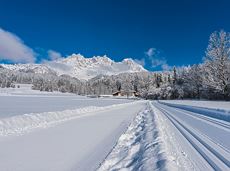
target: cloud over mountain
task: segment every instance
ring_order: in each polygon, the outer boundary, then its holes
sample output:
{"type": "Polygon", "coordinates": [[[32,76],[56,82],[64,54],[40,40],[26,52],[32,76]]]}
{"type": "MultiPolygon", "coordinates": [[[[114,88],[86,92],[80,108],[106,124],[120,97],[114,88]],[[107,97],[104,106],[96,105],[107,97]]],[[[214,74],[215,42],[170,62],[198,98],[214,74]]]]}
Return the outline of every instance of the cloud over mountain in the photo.
{"type": "Polygon", "coordinates": [[[35,62],[35,52],[31,48],[24,44],[24,43],[19,37],[12,33],[2,29],[1,27],[0,29],[0,60],[5,60],[17,63],[31,63],[35,62]]]}

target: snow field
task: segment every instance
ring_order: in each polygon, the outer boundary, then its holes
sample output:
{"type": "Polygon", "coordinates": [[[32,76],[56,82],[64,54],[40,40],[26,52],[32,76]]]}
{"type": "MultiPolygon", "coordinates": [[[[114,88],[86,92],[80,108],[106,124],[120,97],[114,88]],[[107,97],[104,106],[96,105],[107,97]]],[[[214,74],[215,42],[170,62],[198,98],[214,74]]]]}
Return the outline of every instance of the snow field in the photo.
{"type": "Polygon", "coordinates": [[[1,96],[0,94],[0,105],[1,103],[0,112],[0,119],[2,118],[6,118],[19,115],[33,113],[38,113],[51,112],[69,110],[74,110],[78,108],[82,108],[91,106],[95,106],[100,107],[109,106],[115,104],[121,104],[134,101],[134,100],[127,99],[123,99],[101,98],[89,98],[82,96],[72,96],[62,95],[64,96],[58,95],[54,96],[42,95],[25,95],[5,96],[1,96]]]}
{"type": "MultiPolygon", "coordinates": [[[[83,171],[87,170],[110,171],[119,170],[136,171],[165,170],[192,171],[215,170],[220,171],[225,170],[229,170],[230,162],[230,145],[229,141],[230,135],[230,123],[223,116],[228,116],[228,113],[224,112],[222,108],[209,109],[211,104],[204,106],[189,106],[188,102],[177,104],[170,103],[171,101],[160,103],[156,101],[137,101],[92,99],[79,97],[74,100],[78,106],[74,109],[25,114],[21,114],[0,119],[0,168],[4,170],[26,171],[33,170],[37,171],[44,170],[54,171],[73,170],[83,171]],[[84,102],[85,106],[79,106],[80,101],[84,102]],[[90,106],[91,102],[98,104],[94,106],[90,106]],[[216,116],[222,117],[216,120],[216,116]]],[[[62,97],[57,101],[63,102],[68,99],[62,97]]],[[[220,107],[220,102],[215,105],[220,107]]]]}
{"type": "Polygon", "coordinates": [[[85,116],[72,118],[68,121],[58,122],[57,125],[40,129],[34,129],[23,134],[11,134],[12,136],[0,136],[0,170],[29,171],[39,171],[43,170],[56,171],[64,171],[75,170],[80,171],[91,170],[95,170],[103,160],[115,144],[117,140],[120,136],[127,128],[135,114],[137,113],[145,107],[145,101],[132,103],[110,107],[106,110],[94,111],[85,116]],[[14,136],[15,135],[22,135],[20,136],[14,136]]]}
{"type": "Polygon", "coordinates": [[[7,118],[0,119],[0,136],[6,136],[16,134],[16,135],[20,135],[32,130],[36,128],[45,128],[56,125],[59,123],[85,116],[92,115],[96,112],[110,110],[117,108],[134,105],[135,104],[140,103],[144,103],[140,101],[136,101],[136,102],[127,103],[123,104],[118,104],[101,107],[95,106],[91,106],[72,110],[68,110],[52,112],[34,113],[15,116],[7,118]]]}

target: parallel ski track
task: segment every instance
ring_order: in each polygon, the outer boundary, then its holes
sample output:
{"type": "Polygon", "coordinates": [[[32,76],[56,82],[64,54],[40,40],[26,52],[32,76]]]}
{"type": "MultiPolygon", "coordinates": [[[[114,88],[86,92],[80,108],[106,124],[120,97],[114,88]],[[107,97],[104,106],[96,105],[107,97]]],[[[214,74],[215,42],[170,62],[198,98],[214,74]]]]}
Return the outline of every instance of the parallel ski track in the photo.
{"type": "MultiPolygon", "coordinates": [[[[194,112],[187,111],[187,110],[174,107],[170,106],[167,106],[169,105],[162,103],[158,103],[160,104],[176,111],[182,112],[186,115],[192,116],[193,118],[197,118],[201,120],[202,121],[203,121],[213,124],[211,125],[219,126],[217,127],[225,130],[226,130],[230,132],[230,125],[226,123],[222,123],[226,121],[219,121],[202,115],[198,114],[194,112]]],[[[219,144],[218,144],[212,140],[212,139],[205,135],[202,136],[204,136],[214,143],[216,144],[221,148],[229,153],[230,153],[230,150],[229,150],[225,147],[219,144]]]]}
{"type": "MultiPolygon", "coordinates": [[[[229,159],[228,159],[217,151],[206,142],[202,139],[202,137],[197,135],[186,127],[186,125],[180,122],[171,114],[165,110],[162,106],[164,106],[164,105],[157,103],[159,104],[155,104],[155,108],[156,106],[169,120],[178,130],[188,141],[196,150],[207,162],[214,170],[221,171],[224,169],[229,170],[230,166],[230,162],[229,159]],[[215,162],[218,161],[219,159],[219,162],[215,162]]],[[[226,153],[229,153],[227,150],[226,153]]]]}
{"type": "MultiPolygon", "coordinates": [[[[224,123],[220,121],[210,118],[207,117],[193,112],[189,111],[185,109],[176,108],[175,106],[175,110],[178,110],[186,112],[186,114],[191,115],[194,117],[210,122],[217,125],[225,128],[229,130],[230,130],[230,124],[226,123],[224,123]]],[[[172,107],[162,103],[162,104],[172,108],[172,107]]]]}

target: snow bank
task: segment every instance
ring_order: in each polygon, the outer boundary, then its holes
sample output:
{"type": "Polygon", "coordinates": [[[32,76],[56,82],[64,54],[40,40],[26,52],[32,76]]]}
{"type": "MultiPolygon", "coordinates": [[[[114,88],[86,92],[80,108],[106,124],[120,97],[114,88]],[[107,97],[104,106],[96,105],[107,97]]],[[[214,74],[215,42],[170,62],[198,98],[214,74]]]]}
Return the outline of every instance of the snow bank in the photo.
{"type": "Polygon", "coordinates": [[[160,103],[173,107],[174,107],[185,110],[199,114],[212,117],[218,119],[230,122],[230,111],[213,109],[203,107],[199,107],[186,105],[178,104],[168,103],[164,101],[165,102],[160,101],[160,103]]]}
{"type": "Polygon", "coordinates": [[[197,154],[188,147],[188,142],[184,141],[182,135],[177,133],[177,131],[172,125],[167,118],[163,116],[161,112],[155,107],[154,103],[149,102],[144,110],[138,113],[126,131],[118,140],[115,146],[101,164],[97,171],[104,171],[127,170],[125,171],[140,170],[148,171],[157,170],[161,171],[164,170],[176,170],[180,171],[189,170],[204,170],[205,166],[202,166],[202,162],[199,158],[194,164],[194,158],[197,154]],[[197,163],[199,167],[196,165],[197,163]]]}
{"type": "Polygon", "coordinates": [[[127,106],[132,105],[136,103],[140,103],[142,101],[137,101],[139,102],[132,102],[124,104],[116,104],[102,107],[92,106],[81,108],[70,110],[68,110],[53,112],[33,113],[20,115],[7,118],[0,119],[0,136],[16,135],[20,135],[32,130],[32,129],[39,128],[44,128],[52,126],[65,121],[70,120],[77,118],[95,114],[95,112],[103,111],[119,107],[127,106]]]}
{"type": "Polygon", "coordinates": [[[124,169],[125,170],[146,170],[144,171],[153,170],[164,170],[169,166],[167,163],[167,158],[161,146],[162,144],[162,139],[159,135],[159,131],[157,123],[155,122],[155,118],[149,102],[146,109],[137,114],[135,118],[127,130],[119,139],[116,145],[101,165],[98,171],[108,171],[124,169]]]}

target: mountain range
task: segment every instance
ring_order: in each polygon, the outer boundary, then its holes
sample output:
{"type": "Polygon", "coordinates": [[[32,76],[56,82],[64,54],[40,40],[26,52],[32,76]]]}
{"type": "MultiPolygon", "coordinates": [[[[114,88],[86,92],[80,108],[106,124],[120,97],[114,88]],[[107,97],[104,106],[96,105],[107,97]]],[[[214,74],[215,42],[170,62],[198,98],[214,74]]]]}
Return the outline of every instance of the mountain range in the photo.
{"type": "Polygon", "coordinates": [[[147,71],[147,70],[143,68],[144,67],[137,63],[133,60],[134,59],[128,58],[125,59],[120,62],[115,62],[105,55],[106,56],[95,56],[91,58],[86,58],[80,54],[73,54],[65,58],[61,58],[53,61],[47,61],[41,64],[1,64],[1,66],[10,70],[27,72],[45,74],[52,74],[61,75],[65,74],[77,78],[81,80],[86,80],[90,79],[99,75],[116,75],[122,73],[148,72],[147,71]]]}

